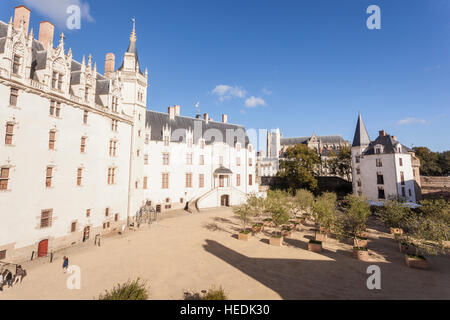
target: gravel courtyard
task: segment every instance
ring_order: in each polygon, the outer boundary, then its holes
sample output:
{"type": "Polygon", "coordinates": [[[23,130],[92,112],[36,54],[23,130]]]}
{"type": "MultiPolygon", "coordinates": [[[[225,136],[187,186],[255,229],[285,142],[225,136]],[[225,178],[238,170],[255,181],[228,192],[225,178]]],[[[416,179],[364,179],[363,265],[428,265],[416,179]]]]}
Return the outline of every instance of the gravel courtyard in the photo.
{"type": "Polygon", "coordinates": [[[139,277],[147,281],[150,288],[150,299],[183,299],[185,291],[198,292],[214,285],[223,287],[232,299],[450,299],[450,256],[430,257],[430,270],[425,271],[410,269],[405,266],[403,254],[398,251],[397,244],[381,225],[371,222],[369,246],[373,263],[364,263],[353,258],[350,245],[340,243],[331,239],[324,244],[324,253],[317,254],[307,251],[307,243],[313,234],[308,226],[286,239],[283,248],[268,245],[268,236],[264,234],[255,235],[248,242],[236,240],[239,223],[229,208],[206,211],[194,215],[181,213],[162,220],[157,225],[141,227],[140,231],[129,231],[123,236],[116,236],[103,239],[101,247],[88,246],[71,248],[57,253],[54,262],[40,261],[25,264],[28,274],[23,283],[0,293],[0,299],[94,299],[107,289],[111,289],[115,284],[139,277]],[[63,255],[69,255],[70,263],[81,267],[81,290],[68,290],[66,284],[69,274],[64,274],[61,267],[63,255]],[[368,276],[367,267],[373,264],[381,268],[381,290],[368,290],[366,284],[368,276]]]}

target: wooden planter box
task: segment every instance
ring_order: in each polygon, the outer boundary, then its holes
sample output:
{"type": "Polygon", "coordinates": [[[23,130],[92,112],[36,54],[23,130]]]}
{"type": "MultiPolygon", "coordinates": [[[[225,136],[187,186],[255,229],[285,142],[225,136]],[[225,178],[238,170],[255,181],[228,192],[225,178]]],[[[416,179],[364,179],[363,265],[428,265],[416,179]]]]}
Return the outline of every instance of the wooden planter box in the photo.
{"type": "Polygon", "coordinates": [[[308,250],[315,253],[321,253],[322,251],[322,246],[321,242],[320,244],[312,242],[309,242],[308,245],[308,250]]]}
{"type": "Polygon", "coordinates": [[[403,229],[399,228],[390,228],[390,231],[392,235],[398,234],[403,235],[403,229]]]}
{"type": "Polygon", "coordinates": [[[355,256],[358,260],[366,262],[370,261],[369,254],[368,250],[359,250],[355,248],[354,247],[353,251],[355,255],[355,256]]]}
{"type": "Polygon", "coordinates": [[[253,226],[252,229],[252,233],[256,234],[261,232],[262,230],[262,226],[253,226]]]}
{"type": "Polygon", "coordinates": [[[363,238],[368,238],[369,236],[368,232],[366,231],[360,233],[356,236],[363,238]]]}
{"type": "Polygon", "coordinates": [[[428,269],[428,261],[425,259],[421,259],[416,257],[412,258],[407,254],[405,255],[405,259],[406,265],[410,268],[421,269],[423,270],[428,269]]]}
{"type": "Polygon", "coordinates": [[[281,233],[282,236],[285,237],[290,237],[292,234],[292,230],[282,230],[281,233]]]}
{"type": "Polygon", "coordinates": [[[326,242],[327,238],[327,234],[326,233],[322,233],[318,231],[316,231],[315,234],[315,240],[318,241],[322,242],[326,242]]]}
{"type": "Polygon", "coordinates": [[[277,238],[279,237],[271,237],[270,240],[270,245],[275,246],[281,247],[283,242],[283,237],[277,238]]]}
{"type": "Polygon", "coordinates": [[[366,239],[358,239],[358,243],[354,238],[354,247],[367,248],[368,246],[368,240],[366,239]]]}
{"type": "Polygon", "coordinates": [[[244,233],[240,233],[238,234],[238,238],[239,240],[248,241],[250,239],[251,235],[250,233],[246,234],[244,233]]]}

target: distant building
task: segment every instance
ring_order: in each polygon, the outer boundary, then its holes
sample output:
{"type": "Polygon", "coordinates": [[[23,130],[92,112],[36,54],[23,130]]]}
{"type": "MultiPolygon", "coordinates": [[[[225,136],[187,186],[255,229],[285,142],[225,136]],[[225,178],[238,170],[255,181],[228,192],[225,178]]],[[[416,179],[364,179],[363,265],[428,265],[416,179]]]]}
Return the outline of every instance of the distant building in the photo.
{"type": "MultiPolygon", "coordinates": [[[[279,170],[279,161],[283,159],[284,155],[288,148],[301,144],[308,146],[310,149],[315,150],[324,164],[328,159],[331,152],[338,153],[343,147],[350,147],[350,143],[342,138],[340,135],[332,136],[318,136],[315,134],[309,137],[289,138],[283,138],[280,129],[275,129],[267,133],[267,157],[258,157],[257,172],[259,177],[271,177],[276,176],[279,170]]],[[[324,176],[330,175],[325,166],[320,166],[317,170],[319,175],[324,176]]]]}
{"type": "Polygon", "coordinates": [[[365,196],[369,201],[378,202],[393,199],[398,199],[410,202],[417,202],[420,198],[420,162],[415,156],[413,151],[399,142],[395,136],[388,135],[385,131],[380,131],[378,136],[373,142],[370,139],[361,115],[359,115],[352,147],[353,193],[361,196],[365,196]]]}

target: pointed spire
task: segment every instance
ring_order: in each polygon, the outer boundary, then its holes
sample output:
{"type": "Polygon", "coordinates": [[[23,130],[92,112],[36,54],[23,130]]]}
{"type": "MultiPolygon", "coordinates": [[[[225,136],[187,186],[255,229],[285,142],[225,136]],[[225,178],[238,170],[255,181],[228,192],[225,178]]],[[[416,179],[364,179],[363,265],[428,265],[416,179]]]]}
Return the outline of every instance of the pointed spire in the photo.
{"type": "Polygon", "coordinates": [[[83,67],[85,64],[85,55],[83,55],[82,62],[83,67]]]}
{"type": "Polygon", "coordinates": [[[133,29],[130,37],[130,41],[132,42],[136,42],[136,19],[134,18],[132,18],[133,25],[133,29]]]}
{"type": "Polygon", "coordinates": [[[61,33],[60,38],[59,45],[62,46],[64,45],[64,40],[65,36],[64,33],[61,33]]]}
{"type": "Polygon", "coordinates": [[[367,146],[369,145],[371,141],[366,128],[360,112],[359,111],[359,115],[357,124],[354,138],[352,147],[356,147],[367,146]]]}
{"type": "Polygon", "coordinates": [[[88,59],[88,67],[91,68],[92,66],[92,54],[89,54],[88,59]]]}

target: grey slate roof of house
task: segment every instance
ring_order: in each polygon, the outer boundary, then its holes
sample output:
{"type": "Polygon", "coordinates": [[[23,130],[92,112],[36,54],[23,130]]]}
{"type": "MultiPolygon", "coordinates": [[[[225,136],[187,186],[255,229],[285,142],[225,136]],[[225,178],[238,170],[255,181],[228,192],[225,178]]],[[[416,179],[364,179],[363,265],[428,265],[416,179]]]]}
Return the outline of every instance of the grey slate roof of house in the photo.
{"type": "Polygon", "coordinates": [[[389,135],[385,135],[387,136],[379,136],[375,141],[371,142],[368,148],[364,151],[363,155],[373,155],[376,153],[375,150],[375,146],[379,145],[383,146],[383,154],[391,154],[398,153],[398,146],[401,146],[401,153],[403,154],[407,154],[412,151],[411,149],[403,145],[397,141],[393,139],[393,137],[389,135]]]}
{"type": "Polygon", "coordinates": [[[359,114],[357,125],[354,136],[353,143],[352,147],[366,146],[370,144],[370,139],[366,128],[363,120],[361,114],[359,114]]]}
{"type": "MultiPolygon", "coordinates": [[[[132,53],[134,54],[136,58],[136,62],[138,66],[139,70],[138,70],[140,74],[143,74],[140,68],[139,60],[138,57],[138,53],[137,48],[136,41],[130,41],[129,48],[128,46],[127,53],[132,53]]],[[[124,62],[123,60],[121,67],[117,70],[123,70],[124,66],[124,62]]]]}
{"type": "Polygon", "coordinates": [[[176,136],[172,136],[171,141],[174,142],[180,142],[181,138],[185,140],[185,130],[190,129],[194,130],[194,144],[202,137],[193,129],[196,121],[202,126],[202,136],[205,140],[207,145],[215,142],[214,132],[220,132],[224,141],[227,140],[227,130],[230,129],[237,133],[242,132],[243,136],[240,140],[236,137],[230,141],[226,141],[230,146],[234,146],[234,142],[239,142],[247,147],[249,140],[245,133],[245,128],[242,126],[232,124],[210,121],[207,124],[205,120],[182,116],[177,116],[172,120],[170,119],[169,114],[147,110],[146,117],[146,125],[151,127],[151,140],[158,141],[163,141],[163,128],[168,124],[172,131],[179,129],[186,129],[181,131],[179,140],[176,136]],[[211,129],[215,129],[219,131],[208,131],[211,129]],[[206,137],[207,130],[209,134],[206,137]]]}
{"type": "MultiPolygon", "coordinates": [[[[296,138],[281,138],[281,145],[283,146],[287,146],[299,144],[306,144],[313,137],[300,137],[296,138]]],[[[319,136],[317,137],[322,143],[327,144],[337,144],[342,143],[340,144],[344,144],[347,142],[342,138],[343,137],[338,135],[336,136],[319,136]]]]}

